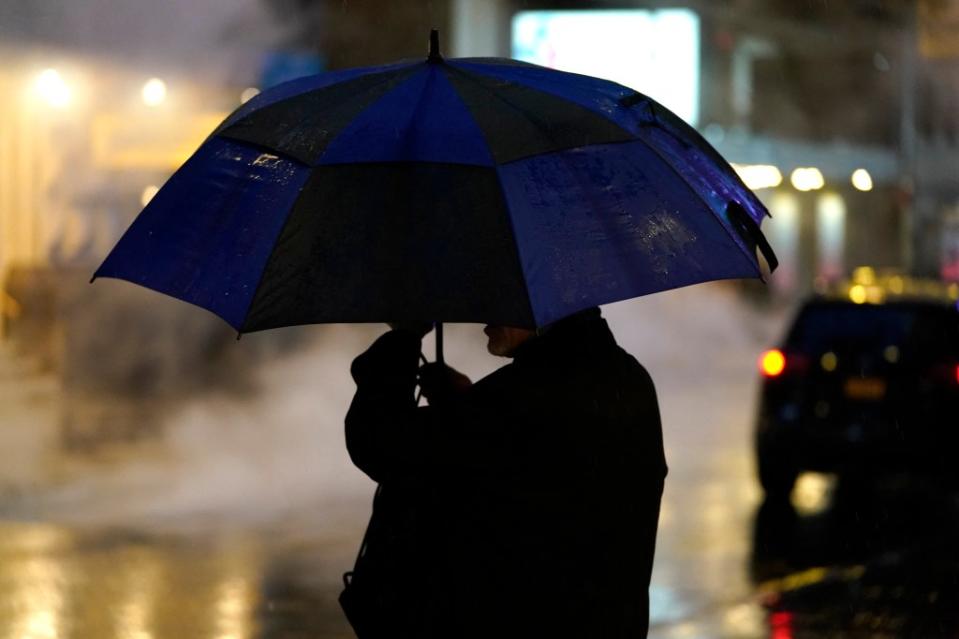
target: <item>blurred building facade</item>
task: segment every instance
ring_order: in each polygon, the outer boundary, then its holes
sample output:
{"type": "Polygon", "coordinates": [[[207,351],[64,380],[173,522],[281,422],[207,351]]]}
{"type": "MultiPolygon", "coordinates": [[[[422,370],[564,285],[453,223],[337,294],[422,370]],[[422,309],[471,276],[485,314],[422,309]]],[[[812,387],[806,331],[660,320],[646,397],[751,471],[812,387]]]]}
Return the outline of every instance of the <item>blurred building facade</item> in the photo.
{"type": "Polygon", "coordinates": [[[119,0],[48,1],[6,0],[0,3],[0,89],[5,97],[0,106],[0,338],[7,346],[1,354],[15,353],[33,368],[57,373],[62,384],[64,444],[78,446],[150,434],[170,396],[243,383],[260,346],[266,352],[290,334],[237,348],[234,333],[214,317],[119,282],[88,286],[89,276],[151,196],[227,114],[254,94],[279,37],[276,24],[257,0],[176,0],[160,3],[119,0]]]}
{"type": "MultiPolygon", "coordinates": [[[[530,12],[640,9],[655,13],[685,8],[699,19],[698,129],[733,163],[767,203],[774,217],[766,227],[783,265],[771,283],[785,297],[811,289],[816,283],[837,278],[859,264],[894,267],[929,276],[955,274],[955,230],[959,157],[956,62],[954,42],[959,41],[954,2],[883,2],[807,3],[734,0],[703,2],[575,2],[549,0],[484,2],[455,0],[452,24],[455,55],[515,55],[516,12],[530,12]],[[491,18],[490,5],[497,7],[497,18],[491,18]]],[[[622,43],[616,39],[578,44],[586,49],[603,47],[614,58],[622,43]]],[[[602,65],[591,73],[603,76],[602,65]]]]}
{"type": "MultiPolygon", "coordinates": [[[[285,33],[294,41],[321,50],[333,69],[422,55],[427,28],[435,25],[445,30],[446,50],[452,56],[518,56],[525,50],[517,44],[518,15],[538,14],[540,30],[549,30],[550,12],[575,12],[582,24],[588,11],[660,13],[685,9],[696,17],[698,69],[695,81],[697,128],[743,173],[767,203],[774,217],[766,228],[783,262],[772,288],[787,299],[843,275],[859,264],[895,268],[928,276],[959,276],[959,140],[959,81],[955,42],[959,42],[958,2],[954,0],[862,0],[816,3],[787,0],[682,0],[678,2],[589,0],[415,0],[400,7],[388,2],[341,3],[330,0],[264,0],[292,28],[285,33]]],[[[649,36],[638,32],[630,40],[611,19],[607,38],[557,38],[543,44],[559,59],[594,75],[615,75],[608,62],[643,54],[634,41],[649,36]]],[[[659,97],[641,81],[631,86],[659,97]]]]}

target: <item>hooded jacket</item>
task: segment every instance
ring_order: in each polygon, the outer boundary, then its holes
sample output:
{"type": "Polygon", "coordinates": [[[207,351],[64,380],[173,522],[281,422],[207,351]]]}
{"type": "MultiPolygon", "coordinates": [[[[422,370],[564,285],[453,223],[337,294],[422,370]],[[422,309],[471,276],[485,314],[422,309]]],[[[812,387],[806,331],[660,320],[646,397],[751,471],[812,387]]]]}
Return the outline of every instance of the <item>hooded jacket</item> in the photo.
{"type": "Polygon", "coordinates": [[[360,639],[383,637],[644,637],[648,628],[648,592],[661,496],[666,472],[659,412],[653,384],[646,370],[617,344],[597,308],[561,320],[519,347],[510,363],[481,380],[453,400],[434,406],[416,407],[414,399],[421,340],[407,331],[389,331],[353,362],[352,372],[358,388],[346,418],[346,443],[353,462],[379,485],[370,526],[352,579],[341,601],[360,639]]]}

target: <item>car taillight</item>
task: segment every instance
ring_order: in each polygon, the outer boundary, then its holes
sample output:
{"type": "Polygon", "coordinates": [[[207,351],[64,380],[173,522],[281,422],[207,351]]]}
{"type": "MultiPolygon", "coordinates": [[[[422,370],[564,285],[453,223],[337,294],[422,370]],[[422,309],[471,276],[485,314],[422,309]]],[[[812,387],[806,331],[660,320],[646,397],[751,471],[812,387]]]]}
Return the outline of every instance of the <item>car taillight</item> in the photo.
{"type": "Polygon", "coordinates": [[[959,364],[947,363],[939,363],[929,367],[923,375],[923,379],[940,385],[947,384],[959,384],[959,364]]]}
{"type": "Polygon", "coordinates": [[[793,613],[785,611],[778,611],[772,613],[769,617],[769,621],[771,629],[770,639],[793,639],[793,613]]]}
{"type": "Polygon", "coordinates": [[[770,378],[774,378],[780,376],[784,371],[786,367],[786,358],[782,351],[775,349],[766,351],[762,354],[759,360],[759,364],[760,370],[765,377],[770,378]]]}

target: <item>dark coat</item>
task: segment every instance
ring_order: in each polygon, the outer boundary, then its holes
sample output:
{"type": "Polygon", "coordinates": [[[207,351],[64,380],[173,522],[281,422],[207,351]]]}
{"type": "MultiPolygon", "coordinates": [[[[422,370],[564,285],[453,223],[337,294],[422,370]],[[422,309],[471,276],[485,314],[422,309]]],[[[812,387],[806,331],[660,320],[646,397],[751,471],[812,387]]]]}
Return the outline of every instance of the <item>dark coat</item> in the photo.
{"type": "Polygon", "coordinates": [[[369,637],[646,637],[648,625],[648,591],[661,495],[666,469],[655,389],[646,369],[617,345],[598,309],[562,320],[520,347],[512,362],[473,385],[456,400],[427,408],[413,405],[421,341],[412,334],[396,330],[382,336],[352,364],[358,389],[346,419],[346,445],[355,464],[380,485],[365,549],[356,567],[356,591],[343,604],[361,639],[369,637]]]}

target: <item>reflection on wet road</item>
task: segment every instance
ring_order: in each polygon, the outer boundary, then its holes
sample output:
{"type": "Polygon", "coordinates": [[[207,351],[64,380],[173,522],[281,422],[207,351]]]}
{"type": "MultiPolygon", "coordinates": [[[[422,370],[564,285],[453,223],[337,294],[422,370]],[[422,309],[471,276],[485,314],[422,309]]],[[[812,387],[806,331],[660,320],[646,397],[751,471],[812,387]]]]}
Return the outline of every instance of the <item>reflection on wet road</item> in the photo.
{"type": "Polygon", "coordinates": [[[812,636],[827,630],[841,636],[924,637],[956,637],[959,625],[959,503],[951,492],[914,476],[871,477],[868,481],[840,481],[833,495],[818,511],[805,513],[786,504],[764,503],[756,514],[752,570],[765,603],[771,611],[770,624],[782,636],[812,636]]]}
{"type": "Polygon", "coordinates": [[[336,583],[297,583],[312,567],[304,548],[282,548],[251,535],[203,536],[152,536],[113,530],[73,530],[50,524],[6,523],[0,529],[0,633],[3,639],[42,639],[60,637],[115,637],[119,639],[147,639],[158,637],[234,639],[305,636],[340,637],[352,636],[337,612],[336,583]]]}
{"type": "Polygon", "coordinates": [[[106,636],[141,638],[163,635],[190,637],[251,637],[251,611],[258,603],[256,576],[260,569],[255,551],[241,543],[212,552],[199,546],[186,547],[104,531],[85,535],[44,524],[9,524],[3,527],[0,549],[0,584],[7,595],[0,605],[0,637],[106,636]]]}

